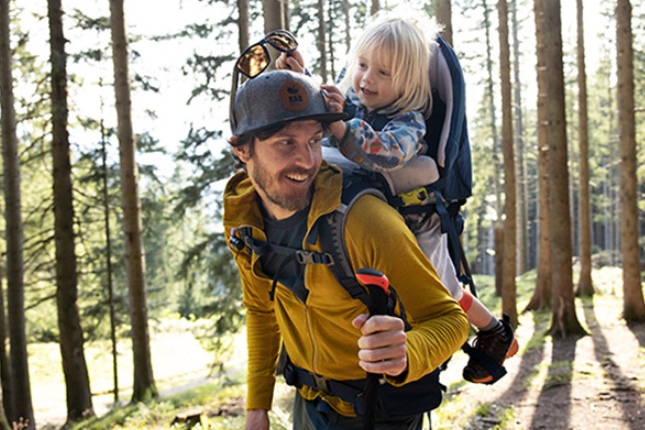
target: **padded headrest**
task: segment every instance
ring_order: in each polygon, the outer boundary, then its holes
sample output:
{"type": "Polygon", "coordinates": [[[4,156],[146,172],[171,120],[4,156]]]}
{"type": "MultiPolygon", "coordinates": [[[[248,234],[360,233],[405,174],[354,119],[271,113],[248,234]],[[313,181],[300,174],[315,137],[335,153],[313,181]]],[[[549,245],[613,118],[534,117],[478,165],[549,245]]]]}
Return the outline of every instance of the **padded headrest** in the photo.
{"type": "Polygon", "coordinates": [[[437,34],[437,41],[430,46],[430,50],[431,56],[429,73],[430,77],[431,88],[436,89],[440,98],[444,102],[446,107],[445,116],[442,128],[437,155],[437,162],[441,167],[445,167],[445,149],[451,128],[451,123],[454,105],[453,78],[446,59],[440,45],[443,40],[439,40],[440,36],[437,34]]]}

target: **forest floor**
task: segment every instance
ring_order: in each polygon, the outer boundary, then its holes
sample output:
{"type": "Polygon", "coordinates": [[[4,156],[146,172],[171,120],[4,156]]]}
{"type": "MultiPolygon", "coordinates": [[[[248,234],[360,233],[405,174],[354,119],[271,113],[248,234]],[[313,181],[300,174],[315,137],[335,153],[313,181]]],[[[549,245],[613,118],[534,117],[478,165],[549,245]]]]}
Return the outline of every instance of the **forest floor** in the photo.
{"type": "Polygon", "coordinates": [[[614,296],[599,296],[592,299],[577,299],[578,318],[589,334],[578,338],[555,339],[547,335],[550,317],[548,313],[529,313],[521,316],[517,335],[521,346],[520,353],[506,362],[508,374],[494,385],[484,386],[463,382],[460,373],[468,358],[463,353],[456,354],[442,379],[450,385],[444,404],[433,414],[433,429],[467,429],[586,430],[590,429],[617,430],[645,430],[645,324],[629,325],[620,319],[623,301],[614,296]]]}
{"type": "MultiPolygon", "coordinates": [[[[622,300],[614,287],[605,287],[605,291],[590,298],[576,299],[577,318],[588,334],[584,336],[559,339],[549,337],[550,311],[520,314],[520,324],[516,333],[520,343],[520,352],[506,363],[508,374],[494,385],[481,385],[465,382],[460,375],[468,357],[460,350],[454,355],[440,380],[449,387],[441,406],[432,413],[432,429],[581,430],[597,429],[608,430],[645,430],[645,324],[628,325],[621,317],[622,300]]],[[[211,429],[244,429],[244,371],[235,370],[219,381],[201,376],[163,391],[164,397],[155,404],[137,405],[121,416],[118,409],[108,413],[101,419],[78,426],[73,429],[168,429],[174,417],[191,410],[208,417],[211,429]]],[[[290,429],[290,408],[293,389],[279,382],[271,414],[272,430],[290,429]]],[[[55,429],[56,425],[41,427],[46,421],[41,420],[39,428],[55,429]]]]}

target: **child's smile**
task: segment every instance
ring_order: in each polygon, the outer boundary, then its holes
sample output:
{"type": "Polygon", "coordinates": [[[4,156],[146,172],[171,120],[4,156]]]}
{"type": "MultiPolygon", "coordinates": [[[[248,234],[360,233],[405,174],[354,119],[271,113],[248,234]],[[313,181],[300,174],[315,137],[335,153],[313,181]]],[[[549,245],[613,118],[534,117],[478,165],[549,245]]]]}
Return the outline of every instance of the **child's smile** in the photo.
{"type": "Polygon", "coordinates": [[[389,105],[396,101],[397,97],[392,85],[392,77],[390,69],[382,60],[382,53],[376,53],[372,51],[362,54],[359,58],[353,78],[353,87],[362,104],[372,111],[389,105]]]}

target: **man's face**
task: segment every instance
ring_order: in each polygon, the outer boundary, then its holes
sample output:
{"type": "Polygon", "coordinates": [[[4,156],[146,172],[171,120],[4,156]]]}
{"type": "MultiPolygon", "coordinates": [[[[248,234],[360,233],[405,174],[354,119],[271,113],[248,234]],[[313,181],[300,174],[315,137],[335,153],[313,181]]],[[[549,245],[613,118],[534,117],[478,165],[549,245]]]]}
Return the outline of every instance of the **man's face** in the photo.
{"type": "Polygon", "coordinates": [[[247,146],[235,149],[238,156],[246,165],[247,173],[262,201],[264,207],[269,216],[274,219],[284,219],[307,207],[310,201],[312,185],[322,162],[321,140],[323,136],[323,130],[321,125],[318,121],[307,120],[290,123],[273,136],[265,140],[255,140],[252,156],[247,146]]]}

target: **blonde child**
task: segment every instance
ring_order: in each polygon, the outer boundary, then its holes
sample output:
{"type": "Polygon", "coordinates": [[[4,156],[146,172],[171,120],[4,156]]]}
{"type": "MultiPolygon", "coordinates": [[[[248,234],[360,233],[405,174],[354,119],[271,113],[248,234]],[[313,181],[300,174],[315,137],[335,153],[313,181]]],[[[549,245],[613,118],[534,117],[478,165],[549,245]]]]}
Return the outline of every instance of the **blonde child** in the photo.
{"type": "MultiPolygon", "coordinates": [[[[401,17],[401,12],[391,15],[380,16],[368,25],[349,51],[346,74],[338,86],[321,85],[327,93],[326,99],[329,110],[337,112],[349,112],[354,117],[345,121],[337,121],[330,124],[330,142],[347,159],[370,171],[382,172],[395,178],[408,178],[394,182],[395,189],[410,181],[410,175],[416,176],[415,170],[429,176],[424,185],[430,184],[439,178],[436,164],[425,154],[427,146],[423,139],[426,132],[426,120],[432,111],[432,90],[430,84],[430,46],[435,43],[437,31],[433,31],[431,40],[414,17],[401,17]],[[372,127],[378,123],[385,124],[379,131],[372,127]]],[[[500,321],[476,298],[464,289],[458,278],[448,252],[447,234],[442,234],[439,216],[435,213],[429,218],[407,219],[412,223],[420,246],[437,271],[443,283],[465,311],[471,324],[479,329],[474,348],[502,365],[504,360],[517,352],[518,346],[511,327],[506,320],[500,321]]],[[[490,383],[495,381],[490,372],[475,359],[471,358],[463,372],[464,378],[474,383],[490,383]]],[[[300,53],[295,51],[287,55],[283,54],[277,61],[278,68],[304,72],[304,62],[300,53]]],[[[343,160],[327,159],[342,164],[343,160]]]]}

